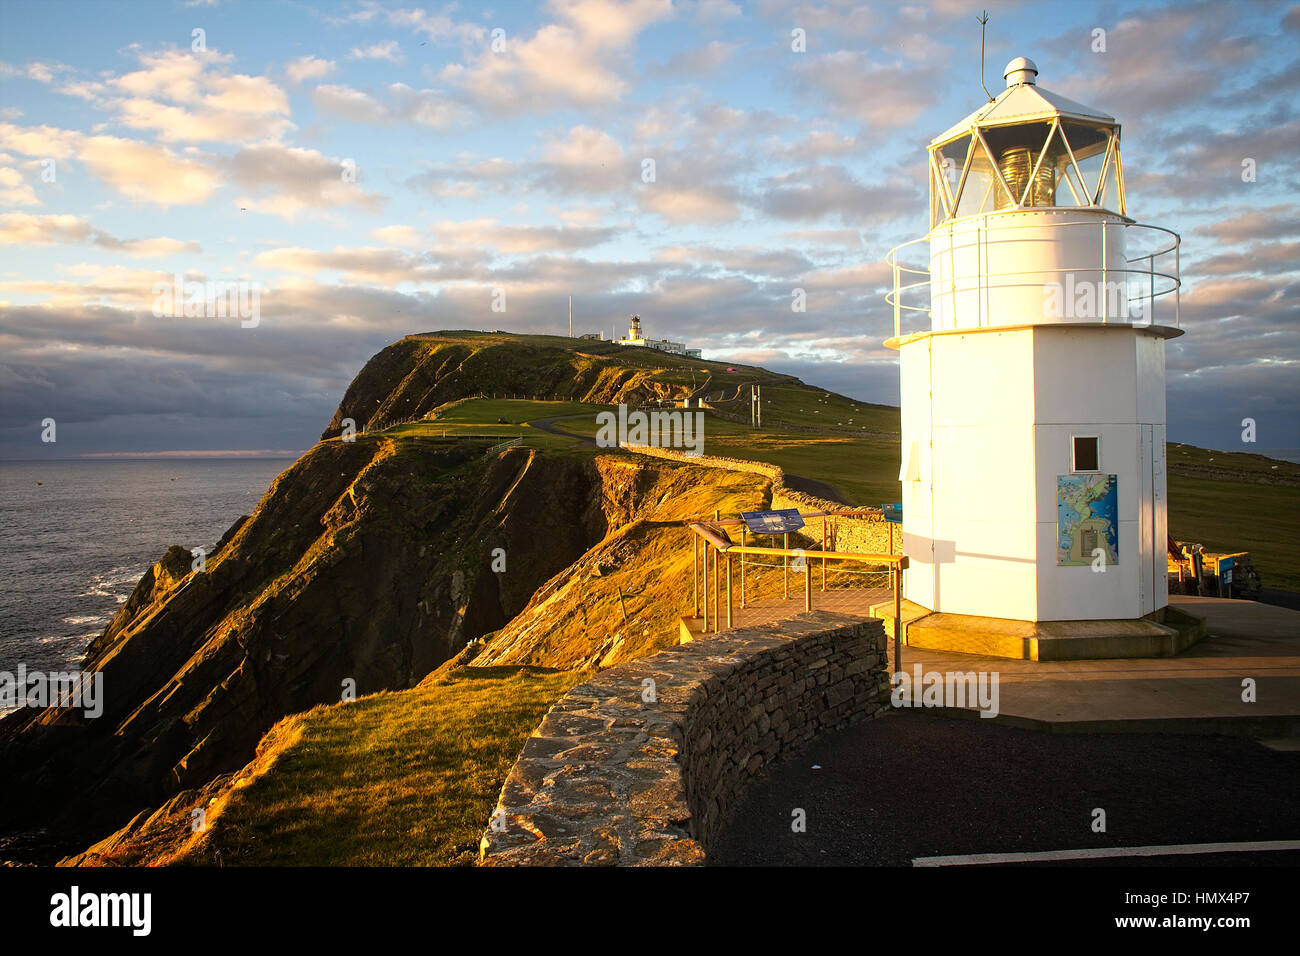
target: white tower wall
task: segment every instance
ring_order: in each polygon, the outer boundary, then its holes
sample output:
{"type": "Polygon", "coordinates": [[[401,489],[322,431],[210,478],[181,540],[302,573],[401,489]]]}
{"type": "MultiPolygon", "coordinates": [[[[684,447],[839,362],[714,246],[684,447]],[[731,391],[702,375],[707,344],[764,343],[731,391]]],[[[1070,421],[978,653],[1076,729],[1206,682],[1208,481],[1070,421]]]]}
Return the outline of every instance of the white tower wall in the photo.
{"type": "MultiPolygon", "coordinates": [[[[930,234],[930,274],[932,329],[943,330],[1013,324],[1020,321],[1068,323],[1078,321],[1068,306],[1055,316],[1045,312],[1045,284],[1056,282],[1074,289],[1084,284],[1107,291],[1127,282],[1125,219],[1115,214],[1086,212],[1067,207],[998,213],[946,221],[930,234]]],[[[1118,315],[1113,293],[1108,299],[1107,321],[1123,320],[1123,313],[1118,315]]],[[[1103,318],[1099,302],[1096,311],[1097,321],[1103,318]]]]}
{"type": "Polygon", "coordinates": [[[1087,328],[1041,325],[1036,327],[924,335],[901,344],[904,549],[913,563],[905,574],[906,597],[934,611],[1025,620],[1135,619],[1168,603],[1164,563],[1165,521],[1163,343],[1158,332],[1118,325],[1087,328]],[[1088,566],[1057,566],[1058,476],[1072,474],[1072,437],[1099,438],[1099,474],[1116,476],[1118,563],[1101,573],[1088,566]]]}

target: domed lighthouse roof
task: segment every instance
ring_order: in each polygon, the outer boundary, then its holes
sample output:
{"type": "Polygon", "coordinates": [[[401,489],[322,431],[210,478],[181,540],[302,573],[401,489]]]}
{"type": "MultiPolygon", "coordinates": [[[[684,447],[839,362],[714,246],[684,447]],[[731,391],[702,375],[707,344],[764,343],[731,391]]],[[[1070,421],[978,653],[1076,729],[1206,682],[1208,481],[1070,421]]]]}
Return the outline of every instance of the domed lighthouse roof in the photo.
{"type": "Polygon", "coordinates": [[[931,141],[932,145],[944,143],[979,126],[991,126],[1060,117],[1076,119],[1092,123],[1116,125],[1115,117],[1038,86],[1036,80],[1038,70],[1031,58],[1017,57],[1008,63],[1004,71],[1007,86],[995,99],[976,110],[931,141]]]}
{"type": "Polygon", "coordinates": [[[951,219],[1031,208],[1074,206],[1126,215],[1119,148],[1120,126],[1113,116],[1038,86],[1037,64],[1025,57],[1016,57],[1004,69],[1005,90],[935,138],[929,145],[932,173],[931,228],[951,219]]]}

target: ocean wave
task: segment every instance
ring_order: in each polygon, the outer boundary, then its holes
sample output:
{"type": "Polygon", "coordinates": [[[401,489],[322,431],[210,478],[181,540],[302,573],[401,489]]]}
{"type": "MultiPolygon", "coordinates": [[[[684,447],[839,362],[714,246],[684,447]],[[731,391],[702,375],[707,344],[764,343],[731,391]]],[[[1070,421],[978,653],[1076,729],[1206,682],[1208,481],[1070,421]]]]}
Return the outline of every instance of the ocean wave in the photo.
{"type": "Polygon", "coordinates": [[[130,594],[121,594],[119,590],[123,585],[135,585],[145,573],[135,566],[120,566],[92,576],[86,590],[77,596],[112,597],[119,603],[123,603],[130,594]]]}

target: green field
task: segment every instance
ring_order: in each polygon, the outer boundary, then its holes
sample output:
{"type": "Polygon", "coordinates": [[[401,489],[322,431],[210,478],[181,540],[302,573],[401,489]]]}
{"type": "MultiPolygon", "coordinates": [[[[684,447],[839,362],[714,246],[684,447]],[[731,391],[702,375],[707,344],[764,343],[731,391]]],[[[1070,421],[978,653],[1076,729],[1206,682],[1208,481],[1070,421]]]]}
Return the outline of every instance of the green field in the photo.
{"type": "Polygon", "coordinates": [[[1265,587],[1300,592],[1300,488],[1225,481],[1215,481],[1171,475],[1168,479],[1169,520],[1170,532],[1177,541],[1203,544],[1208,551],[1222,553],[1248,551],[1265,587]]]}
{"type": "Polygon", "coordinates": [[[542,449],[558,450],[570,448],[575,444],[572,439],[547,433],[529,424],[539,419],[581,415],[590,416],[593,421],[597,412],[605,410],[606,406],[575,402],[502,399],[475,399],[451,407],[434,419],[396,425],[376,434],[392,437],[456,438],[465,437],[493,437],[505,441],[522,435],[526,446],[542,449]]]}

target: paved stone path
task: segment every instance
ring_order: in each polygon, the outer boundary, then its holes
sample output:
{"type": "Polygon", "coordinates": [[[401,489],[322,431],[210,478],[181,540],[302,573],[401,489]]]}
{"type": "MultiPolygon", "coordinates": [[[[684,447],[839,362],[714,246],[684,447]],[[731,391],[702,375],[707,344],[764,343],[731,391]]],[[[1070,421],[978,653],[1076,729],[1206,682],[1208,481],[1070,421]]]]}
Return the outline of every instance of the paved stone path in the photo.
{"type": "MultiPolygon", "coordinates": [[[[748,603],[742,610],[739,605],[739,586],[733,583],[733,627],[746,627],[792,619],[805,613],[804,581],[802,575],[791,574],[790,599],[767,598],[748,603]]],[[[821,592],[818,574],[814,569],[813,600],[813,611],[823,610],[865,618],[870,618],[870,606],[888,599],[890,592],[886,589],[833,589],[821,592]]],[[[718,615],[719,628],[726,629],[725,591],[718,615]]],[[[693,635],[702,636],[702,620],[691,621],[693,635]]],[[[706,636],[711,636],[714,613],[709,608],[709,632],[706,636]]]]}

